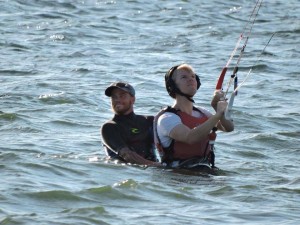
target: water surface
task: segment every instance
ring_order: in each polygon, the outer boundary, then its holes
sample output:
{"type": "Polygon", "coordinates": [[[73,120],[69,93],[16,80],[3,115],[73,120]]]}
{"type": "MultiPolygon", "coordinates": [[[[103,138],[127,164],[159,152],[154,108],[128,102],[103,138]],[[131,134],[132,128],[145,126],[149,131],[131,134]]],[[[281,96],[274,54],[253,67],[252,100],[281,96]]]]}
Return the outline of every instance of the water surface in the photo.
{"type": "Polygon", "coordinates": [[[99,132],[100,125],[112,117],[109,100],[104,94],[105,88],[112,82],[119,80],[130,82],[137,91],[136,113],[153,115],[163,107],[173,104],[164,87],[164,73],[173,65],[184,62],[191,64],[200,76],[202,85],[195,98],[197,104],[212,110],[209,105],[216,81],[248,19],[255,2],[242,0],[232,2],[216,1],[146,1],[142,0],[112,1],[91,0],[83,1],[1,1],[0,32],[0,79],[2,86],[0,93],[0,178],[0,224],[206,224],[299,224],[300,179],[299,174],[300,130],[299,101],[299,51],[300,17],[299,0],[265,1],[261,8],[240,65],[239,76],[241,82],[248,71],[256,62],[260,53],[272,34],[276,33],[267,49],[253,69],[253,73],[236,98],[233,115],[236,131],[226,134],[218,133],[216,164],[222,169],[218,175],[198,174],[122,165],[106,161],[99,132]]]}

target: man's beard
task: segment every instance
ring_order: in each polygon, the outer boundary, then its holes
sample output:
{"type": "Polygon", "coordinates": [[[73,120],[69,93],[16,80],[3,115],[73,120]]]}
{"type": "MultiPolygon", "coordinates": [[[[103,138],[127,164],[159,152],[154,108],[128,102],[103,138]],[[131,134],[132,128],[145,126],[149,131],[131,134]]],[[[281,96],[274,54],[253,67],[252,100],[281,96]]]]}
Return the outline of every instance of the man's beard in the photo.
{"type": "Polygon", "coordinates": [[[115,113],[115,114],[120,115],[124,115],[128,114],[129,110],[130,112],[131,106],[129,105],[127,106],[123,106],[119,108],[120,107],[113,107],[113,109],[115,113]]]}

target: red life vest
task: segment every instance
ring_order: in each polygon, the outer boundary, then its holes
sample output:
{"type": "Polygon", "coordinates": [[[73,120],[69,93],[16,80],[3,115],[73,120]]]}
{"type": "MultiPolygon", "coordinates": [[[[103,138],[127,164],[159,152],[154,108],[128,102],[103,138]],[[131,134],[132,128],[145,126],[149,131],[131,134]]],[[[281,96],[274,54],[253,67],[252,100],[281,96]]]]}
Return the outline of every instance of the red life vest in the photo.
{"type": "MultiPolygon", "coordinates": [[[[209,136],[206,137],[206,138],[194,144],[189,144],[177,141],[174,141],[174,144],[173,148],[174,150],[173,155],[174,159],[179,160],[184,160],[196,157],[199,158],[204,158],[209,156],[210,154],[210,149],[208,144],[209,140],[209,136]]],[[[178,111],[177,115],[181,118],[182,123],[191,129],[192,129],[208,120],[208,117],[201,112],[204,115],[200,118],[194,117],[186,113],[178,111]]]]}
{"type": "Polygon", "coordinates": [[[157,120],[162,114],[166,112],[170,112],[174,113],[179,116],[183,124],[192,129],[197,126],[202,124],[209,119],[202,111],[194,107],[193,109],[196,110],[202,114],[201,118],[194,117],[185,113],[169,107],[164,109],[157,114],[154,120],[154,137],[155,143],[160,155],[162,162],[169,163],[173,161],[180,160],[180,161],[189,159],[194,158],[207,158],[210,163],[213,164],[215,163],[211,159],[212,155],[214,159],[213,150],[213,144],[215,139],[215,131],[207,136],[206,138],[192,145],[174,140],[172,141],[171,145],[165,148],[161,144],[157,132],[157,120]],[[213,138],[214,140],[209,140],[213,138]]]}

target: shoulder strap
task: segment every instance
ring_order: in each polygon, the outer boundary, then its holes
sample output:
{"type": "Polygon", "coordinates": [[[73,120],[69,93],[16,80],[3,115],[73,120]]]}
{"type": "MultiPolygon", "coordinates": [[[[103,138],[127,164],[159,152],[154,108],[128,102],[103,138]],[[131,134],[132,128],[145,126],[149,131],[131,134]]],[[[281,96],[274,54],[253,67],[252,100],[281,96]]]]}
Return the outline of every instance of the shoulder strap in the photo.
{"type": "Polygon", "coordinates": [[[178,114],[179,110],[174,108],[170,106],[169,106],[165,108],[165,112],[170,112],[176,114],[178,114]]]}
{"type": "Polygon", "coordinates": [[[193,110],[197,111],[201,114],[205,116],[207,115],[201,110],[201,109],[194,106],[193,105],[193,110]]]}
{"type": "Polygon", "coordinates": [[[154,142],[157,149],[159,153],[160,161],[168,163],[173,161],[173,151],[174,141],[173,139],[169,147],[165,148],[162,146],[161,141],[158,136],[157,129],[157,123],[158,119],[162,114],[166,112],[170,112],[175,114],[177,115],[179,110],[176,109],[169,106],[164,108],[154,117],[153,125],[154,137],[154,142]]]}
{"type": "Polygon", "coordinates": [[[158,136],[157,129],[157,125],[158,119],[161,115],[167,111],[168,107],[167,107],[163,109],[157,113],[154,117],[153,123],[154,139],[155,144],[159,151],[163,150],[162,149],[161,141],[160,140],[158,136]]]}

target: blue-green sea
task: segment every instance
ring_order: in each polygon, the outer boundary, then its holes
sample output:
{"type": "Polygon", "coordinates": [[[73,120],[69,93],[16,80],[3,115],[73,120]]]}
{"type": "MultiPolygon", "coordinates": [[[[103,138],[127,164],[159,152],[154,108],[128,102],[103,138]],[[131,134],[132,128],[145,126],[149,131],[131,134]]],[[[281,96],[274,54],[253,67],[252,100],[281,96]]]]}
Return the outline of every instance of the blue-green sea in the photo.
{"type": "MultiPolygon", "coordinates": [[[[196,73],[200,76],[202,85],[195,97],[196,105],[205,107],[213,113],[210,102],[217,80],[249,18],[256,1],[239,0],[233,1],[205,0],[44,0],[0,0],[0,84],[0,225],[38,225],[147,224],[283,224],[300,225],[300,49],[300,0],[271,0],[263,1],[239,66],[238,76],[241,83],[252,66],[251,75],[239,92],[235,99],[232,115],[236,129],[230,133],[218,133],[216,145],[216,164],[221,170],[217,175],[157,169],[117,163],[106,160],[100,134],[101,125],[112,117],[109,98],[104,95],[104,91],[109,84],[115,81],[127,81],[135,87],[136,92],[135,113],[154,116],[162,107],[173,104],[164,87],[164,75],[170,67],[185,62],[193,66],[196,73]],[[273,33],[275,34],[264,53],[259,56],[273,33]]],[[[238,50],[224,79],[227,84],[238,57],[238,50]]]]}

